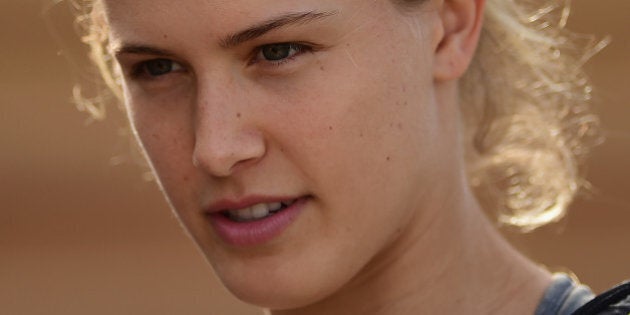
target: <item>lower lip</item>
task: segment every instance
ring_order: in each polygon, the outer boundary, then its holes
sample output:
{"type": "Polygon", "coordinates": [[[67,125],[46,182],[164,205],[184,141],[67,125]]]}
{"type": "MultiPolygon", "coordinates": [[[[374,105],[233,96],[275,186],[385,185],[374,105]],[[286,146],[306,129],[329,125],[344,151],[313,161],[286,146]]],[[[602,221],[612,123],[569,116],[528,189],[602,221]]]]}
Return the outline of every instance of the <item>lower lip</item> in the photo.
{"type": "Polygon", "coordinates": [[[220,213],[212,213],[208,216],[214,229],[220,238],[227,243],[234,246],[250,246],[261,245],[268,242],[282,234],[297,217],[304,207],[308,198],[300,198],[290,206],[278,212],[271,216],[259,220],[247,222],[238,222],[231,220],[220,213]]]}

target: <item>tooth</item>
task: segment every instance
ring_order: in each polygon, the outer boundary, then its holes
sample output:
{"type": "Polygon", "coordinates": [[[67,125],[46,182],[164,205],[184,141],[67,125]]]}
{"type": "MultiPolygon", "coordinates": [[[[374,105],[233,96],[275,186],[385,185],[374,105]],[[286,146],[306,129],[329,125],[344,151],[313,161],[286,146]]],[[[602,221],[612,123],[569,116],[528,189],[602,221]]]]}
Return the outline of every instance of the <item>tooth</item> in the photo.
{"type": "Polygon", "coordinates": [[[286,207],[288,207],[292,205],[295,201],[296,200],[292,200],[288,201],[285,201],[281,203],[286,207]]]}
{"type": "Polygon", "coordinates": [[[241,218],[233,211],[229,211],[228,214],[230,219],[234,220],[235,221],[241,221],[241,218]]]}
{"type": "Polygon", "coordinates": [[[239,209],[233,210],[228,211],[229,216],[232,220],[242,222],[247,221],[251,221],[260,219],[264,218],[268,216],[273,212],[274,213],[280,210],[284,206],[289,206],[296,202],[294,199],[289,201],[281,202],[266,203],[262,203],[254,205],[248,208],[239,209]]]}
{"type": "Polygon", "coordinates": [[[276,211],[282,208],[282,203],[278,202],[274,202],[276,203],[272,203],[268,204],[268,208],[270,212],[276,211]]]}
{"type": "Polygon", "coordinates": [[[234,210],[230,211],[230,214],[234,219],[242,221],[245,220],[249,220],[253,218],[253,214],[252,213],[251,208],[242,208],[244,209],[234,210]]]}
{"type": "Polygon", "coordinates": [[[257,204],[252,207],[251,209],[251,213],[253,218],[257,219],[265,217],[269,214],[269,210],[266,204],[262,203],[261,204],[257,204]]]}
{"type": "Polygon", "coordinates": [[[252,219],[253,217],[252,209],[251,208],[248,208],[238,211],[241,216],[246,219],[252,219]]]}

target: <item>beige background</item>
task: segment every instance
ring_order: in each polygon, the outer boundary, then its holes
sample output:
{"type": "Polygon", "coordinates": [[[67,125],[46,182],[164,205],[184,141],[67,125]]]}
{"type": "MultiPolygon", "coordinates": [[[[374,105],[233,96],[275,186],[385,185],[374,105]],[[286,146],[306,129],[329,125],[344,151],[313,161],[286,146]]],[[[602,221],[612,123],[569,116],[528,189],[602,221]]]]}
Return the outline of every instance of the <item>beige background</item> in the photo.
{"type": "MultiPolygon", "coordinates": [[[[134,163],[128,140],[119,134],[124,124],[122,113],[111,107],[107,121],[90,123],[87,115],[76,110],[70,99],[72,86],[85,77],[84,61],[79,58],[81,51],[72,34],[70,19],[64,4],[52,7],[47,14],[58,38],[54,40],[42,16],[43,5],[53,0],[0,0],[0,162],[0,314],[258,314],[255,309],[238,303],[218,286],[210,270],[177,224],[153,183],[143,180],[143,170],[134,163]],[[66,57],[76,60],[73,66],[66,57]]],[[[630,97],[630,0],[576,0],[570,24],[575,30],[613,36],[613,43],[589,64],[588,69],[598,88],[598,107],[608,134],[608,141],[596,151],[590,164],[590,179],[596,189],[594,193],[573,205],[570,215],[565,221],[530,235],[512,237],[529,256],[557,270],[572,270],[595,289],[600,290],[630,276],[630,192],[627,181],[630,176],[630,108],[627,101],[630,97]]]]}

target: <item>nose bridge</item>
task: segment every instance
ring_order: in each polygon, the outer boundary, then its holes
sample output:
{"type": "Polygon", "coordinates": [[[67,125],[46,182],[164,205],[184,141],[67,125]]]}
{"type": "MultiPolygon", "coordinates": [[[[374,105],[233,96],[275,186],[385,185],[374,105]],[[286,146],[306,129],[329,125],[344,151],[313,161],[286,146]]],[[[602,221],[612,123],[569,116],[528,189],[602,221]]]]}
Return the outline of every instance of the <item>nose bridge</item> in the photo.
{"type": "Polygon", "coordinates": [[[247,94],[232,77],[228,76],[219,77],[215,75],[211,77],[199,78],[197,85],[197,90],[195,118],[195,143],[193,155],[193,161],[194,165],[217,177],[223,177],[230,176],[235,170],[237,166],[252,162],[263,156],[266,150],[261,132],[257,128],[254,119],[246,113],[251,105],[247,94]]]}

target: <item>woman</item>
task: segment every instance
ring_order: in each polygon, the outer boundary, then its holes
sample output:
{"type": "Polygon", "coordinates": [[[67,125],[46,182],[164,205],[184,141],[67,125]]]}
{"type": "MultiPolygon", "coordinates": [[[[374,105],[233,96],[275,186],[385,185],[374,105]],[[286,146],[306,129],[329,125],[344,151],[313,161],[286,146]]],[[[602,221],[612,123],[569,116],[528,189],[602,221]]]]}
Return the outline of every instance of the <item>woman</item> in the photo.
{"type": "Polygon", "coordinates": [[[589,88],[575,62],[584,61],[567,51],[569,35],[561,31],[566,16],[560,16],[560,26],[548,24],[553,5],[536,11],[516,1],[452,0],[401,1],[379,0],[231,1],[101,0],[87,7],[88,43],[108,85],[124,102],[134,131],[171,206],[226,287],[241,300],[266,308],[273,314],[569,314],[593,297],[589,290],[563,275],[554,276],[513,249],[486,218],[482,209],[497,210],[501,222],[528,230],[560,218],[580,185],[578,163],[596,137],[597,118],[588,113],[589,88]]]}

